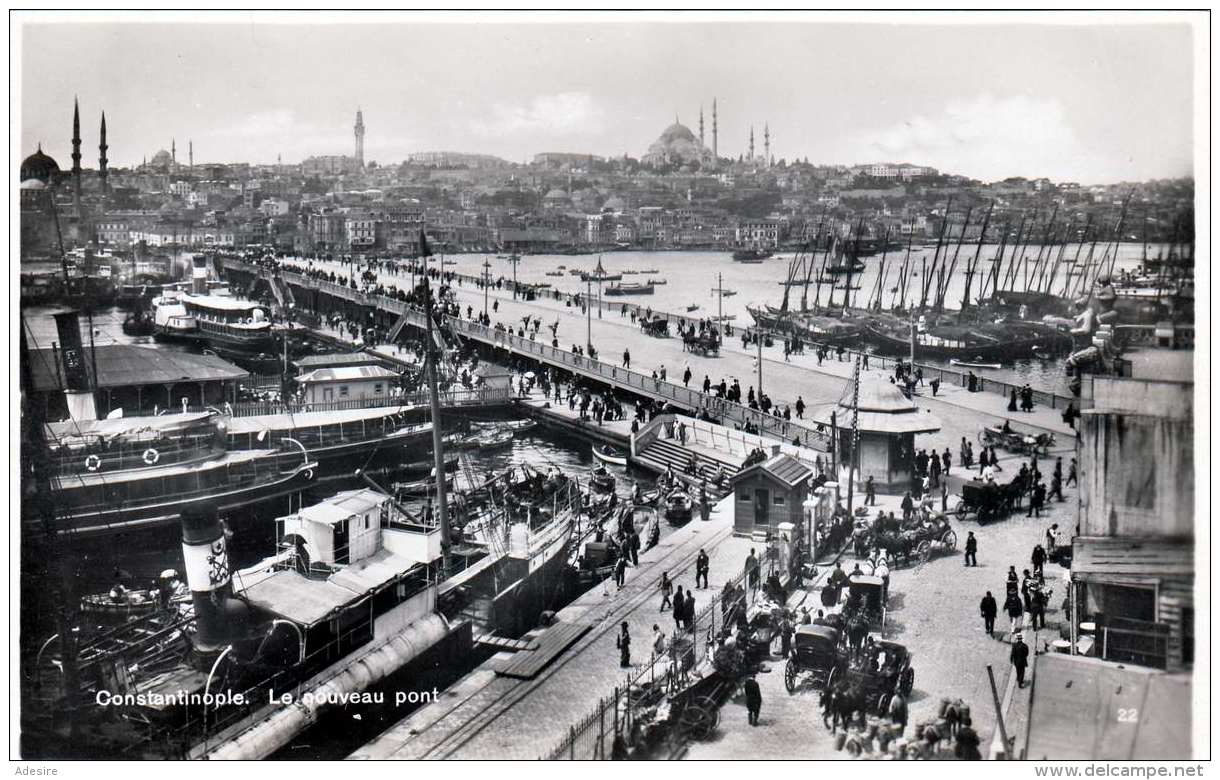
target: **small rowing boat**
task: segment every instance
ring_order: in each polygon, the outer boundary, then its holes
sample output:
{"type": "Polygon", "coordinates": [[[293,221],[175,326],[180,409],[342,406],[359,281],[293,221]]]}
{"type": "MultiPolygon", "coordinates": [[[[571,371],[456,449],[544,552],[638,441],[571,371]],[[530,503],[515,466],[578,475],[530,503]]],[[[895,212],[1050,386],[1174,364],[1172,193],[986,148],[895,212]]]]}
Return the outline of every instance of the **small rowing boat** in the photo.
{"type": "Polygon", "coordinates": [[[949,363],[952,365],[962,367],[982,369],[1000,369],[1002,366],[998,363],[991,363],[968,361],[963,361],[955,359],[950,359],[949,363]]]}
{"type": "Polygon", "coordinates": [[[627,453],[622,449],[608,445],[597,445],[593,447],[593,454],[596,459],[605,463],[621,466],[627,466],[627,453]]]}
{"type": "Polygon", "coordinates": [[[693,303],[686,306],[686,312],[692,312],[700,308],[700,305],[697,303],[693,303]]]}

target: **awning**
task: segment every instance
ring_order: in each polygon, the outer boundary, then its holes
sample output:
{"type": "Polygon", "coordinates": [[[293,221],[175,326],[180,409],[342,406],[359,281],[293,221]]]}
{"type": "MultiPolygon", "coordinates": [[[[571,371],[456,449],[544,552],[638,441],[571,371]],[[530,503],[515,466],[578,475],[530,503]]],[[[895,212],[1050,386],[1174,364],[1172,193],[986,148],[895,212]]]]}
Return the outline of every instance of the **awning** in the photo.
{"type": "Polygon", "coordinates": [[[360,595],[348,589],[324,580],[312,580],[302,576],[294,570],[281,570],[243,590],[240,594],[255,606],[301,625],[308,626],[327,618],[333,612],[359,599],[360,595]]]}
{"type": "Polygon", "coordinates": [[[1190,678],[1186,675],[1171,675],[1164,672],[1071,655],[1053,653],[1036,657],[1025,758],[1033,760],[1184,760],[1191,757],[1190,678]]]}
{"type": "Polygon", "coordinates": [[[1188,577],[1194,575],[1194,545],[1187,541],[1152,539],[1135,539],[1128,537],[1077,537],[1073,542],[1073,559],[1071,569],[1073,576],[1088,579],[1106,575],[1113,576],[1165,577],[1188,577]]]}

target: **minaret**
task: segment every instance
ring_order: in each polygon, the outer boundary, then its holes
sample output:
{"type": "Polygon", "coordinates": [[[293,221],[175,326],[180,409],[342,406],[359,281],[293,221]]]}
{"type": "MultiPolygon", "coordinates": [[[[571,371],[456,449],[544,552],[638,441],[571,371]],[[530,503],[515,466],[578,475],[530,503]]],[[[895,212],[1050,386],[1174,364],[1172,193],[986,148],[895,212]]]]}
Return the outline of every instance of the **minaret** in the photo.
{"type": "Polygon", "coordinates": [[[764,167],[770,167],[771,154],[770,153],[770,144],[769,123],[765,123],[764,128],[764,148],[765,152],[764,157],[764,167]]]}
{"type": "Polygon", "coordinates": [[[355,159],[360,169],[364,169],[364,144],[365,128],[362,116],[362,112],[359,108],[356,115],[356,121],[354,129],[355,141],[355,159]]]}
{"type": "Polygon", "coordinates": [[[699,115],[699,141],[701,149],[705,146],[704,122],[703,108],[701,104],[699,115]]]}
{"type": "Polygon", "coordinates": [[[74,191],[74,205],[77,216],[81,216],[81,144],[79,110],[78,101],[74,98],[74,111],[72,145],[72,171],[74,191]]]}
{"type": "Polygon", "coordinates": [[[715,97],[713,100],[712,119],[712,146],[713,164],[718,166],[718,134],[717,103],[715,97]]]}
{"type": "Polygon", "coordinates": [[[107,151],[108,149],[106,123],[105,116],[103,111],[101,116],[100,131],[99,156],[99,176],[101,187],[102,197],[108,196],[108,186],[107,151]]]}
{"type": "Polygon", "coordinates": [[[176,138],[171,138],[171,173],[176,171],[176,138]]]}
{"type": "Polygon", "coordinates": [[[188,139],[188,167],[189,173],[193,175],[193,139],[188,139]]]}
{"type": "Polygon", "coordinates": [[[754,161],[755,153],[755,148],[754,131],[752,125],[751,125],[749,133],[749,143],[747,160],[752,163],[754,161]]]}

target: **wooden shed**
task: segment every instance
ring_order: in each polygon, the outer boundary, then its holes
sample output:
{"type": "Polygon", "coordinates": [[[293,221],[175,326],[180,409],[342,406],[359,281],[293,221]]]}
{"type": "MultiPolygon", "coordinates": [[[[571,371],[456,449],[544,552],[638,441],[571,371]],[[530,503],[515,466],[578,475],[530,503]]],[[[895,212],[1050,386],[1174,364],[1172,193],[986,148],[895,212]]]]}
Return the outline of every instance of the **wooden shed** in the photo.
{"type": "Polygon", "coordinates": [[[814,474],[814,470],[789,455],[776,453],[767,459],[742,469],[731,479],[734,495],[734,534],[751,535],[757,530],[774,534],[779,524],[787,522],[798,528],[802,526],[803,504],[808,494],[810,480],[814,474]]]}

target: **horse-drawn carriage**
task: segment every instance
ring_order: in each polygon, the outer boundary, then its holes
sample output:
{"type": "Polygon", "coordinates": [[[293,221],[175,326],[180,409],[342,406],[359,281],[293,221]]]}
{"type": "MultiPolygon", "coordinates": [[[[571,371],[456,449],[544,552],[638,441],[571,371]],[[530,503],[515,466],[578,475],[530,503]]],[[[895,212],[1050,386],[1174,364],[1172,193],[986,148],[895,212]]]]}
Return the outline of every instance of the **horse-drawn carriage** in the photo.
{"type": "Polygon", "coordinates": [[[785,669],[785,686],[789,693],[794,693],[802,682],[802,674],[815,686],[829,687],[838,675],[842,674],[847,664],[841,648],[842,634],[838,629],[828,625],[800,625],[793,636],[793,645],[785,669]]]}
{"type": "Polygon", "coordinates": [[[719,356],[721,340],[715,333],[702,332],[693,334],[688,332],[683,338],[684,350],[704,356],[719,356]]]}
{"type": "Polygon", "coordinates": [[[974,514],[980,525],[992,520],[1000,519],[1020,501],[1022,489],[1019,479],[1014,478],[1010,483],[1003,485],[988,481],[984,482],[974,481],[963,483],[959,501],[956,508],[957,514],[965,520],[969,514],[974,514]]]}
{"type": "Polygon", "coordinates": [[[997,446],[1009,451],[1032,455],[1046,456],[1055,443],[1055,437],[1053,433],[1029,434],[1015,431],[1010,428],[998,426],[983,427],[979,432],[978,437],[981,444],[986,447],[993,447],[997,446]]]}
{"type": "Polygon", "coordinates": [[[896,526],[884,525],[859,525],[853,535],[853,546],[858,557],[872,559],[883,554],[889,568],[893,568],[908,563],[914,558],[925,564],[935,551],[951,552],[957,545],[957,536],[946,517],[941,513],[921,510],[913,520],[900,523],[896,526]]]}
{"type": "Polygon", "coordinates": [[[881,714],[886,712],[894,695],[901,694],[904,698],[909,697],[912,690],[915,673],[911,663],[911,653],[903,644],[882,640],[869,643],[861,654],[847,668],[844,679],[847,685],[860,691],[862,708],[868,713],[881,714]]]}
{"type": "Polygon", "coordinates": [[[641,330],[647,335],[666,339],[669,335],[669,321],[659,316],[655,316],[651,318],[641,317],[639,321],[641,330]]]}
{"type": "Polygon", "coordinates": [[[847,584],[848,594],[842,610],[843,618],[848,625],[861,619],[868,628],[884,632],[886,612],[886,583],[880,576],[856,574],[850,577],[847,584]]]}

